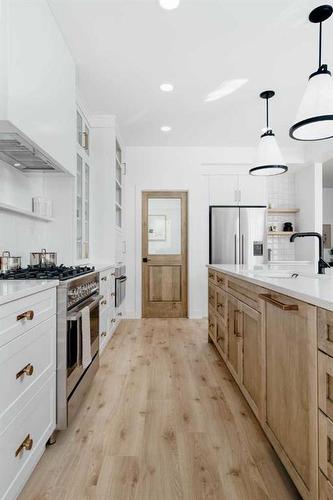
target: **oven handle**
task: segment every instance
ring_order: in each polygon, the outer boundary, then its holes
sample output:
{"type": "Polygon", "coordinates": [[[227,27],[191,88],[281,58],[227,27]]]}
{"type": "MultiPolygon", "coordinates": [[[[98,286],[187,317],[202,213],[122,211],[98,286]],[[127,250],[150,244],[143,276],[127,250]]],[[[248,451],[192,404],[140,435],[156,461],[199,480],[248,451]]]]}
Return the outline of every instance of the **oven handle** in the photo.
{"type": "MultiPolygon", "coordinates": [[[[82,314],[82,309],[85,307],[83,306],[78,312],[72,315],[71,314],[67,315],[67,321],[76,321],[80,318],[82,314]]],[[[102,300],[103,296],[104,295],[98,295],[94,301],[90,303],[88,307],[91,310],[102,300]]]]}

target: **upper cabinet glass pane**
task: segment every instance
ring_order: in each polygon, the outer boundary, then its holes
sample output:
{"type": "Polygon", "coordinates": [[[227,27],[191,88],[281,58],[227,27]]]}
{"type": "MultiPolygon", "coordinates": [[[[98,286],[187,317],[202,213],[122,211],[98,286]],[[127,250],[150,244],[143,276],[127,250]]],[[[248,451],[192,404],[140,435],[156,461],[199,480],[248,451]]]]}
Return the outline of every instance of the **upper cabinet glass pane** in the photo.
{"type": "Polygon", "coordinates": [[[89,129],[86,124],[84,128],[83,139],[83,146],[88,155],[89,155],[89,129]]]}
{"type": "Polygon", "coordinates": [[[181,198],[150,198],[148,201],[148,253],[151,255],[160,255],[164,254],[171,255],[177,255],[181,254],[181,198]]]}
{"type": "Polygon", "coordinates": [[[83,124],[83,122],[81,114],[77,111],[77,141],[82,147],[83,124]]]}

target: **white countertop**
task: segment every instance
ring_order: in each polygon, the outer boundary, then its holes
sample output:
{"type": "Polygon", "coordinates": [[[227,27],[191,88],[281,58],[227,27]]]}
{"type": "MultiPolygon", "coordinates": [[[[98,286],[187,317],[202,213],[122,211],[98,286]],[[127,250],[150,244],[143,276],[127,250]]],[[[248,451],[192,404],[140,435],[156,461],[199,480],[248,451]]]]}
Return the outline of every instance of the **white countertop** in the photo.
{"type": "Polygon", "coordinates": [[[207,267],[220,271],[232,276],[240,278],[263,287],[295,298],[320,307],[333,311],[333,269],[327,269],[325,275],[316,275],[316,265],[301,265],[293,263],[289,265],[283,264],[284,265],[270,264],[258,266],[232,265],[208,265],[207,267]],[[290,278],[293,272],[300,274],[297,278],[290,278]]]}
{"type": "Polygon", "coordinates": [[[116,264],[114,263],[98,263],[94,265],[96,273],[97,272],[102,272],[109,269],[114,268],[116,264]]]}
{"type": "Polygon", "coordinates": [[[59,280],[0,280],[0,305],[4,304],[8,302],[46,290],[55,287],[59,284],[59,280]]]}

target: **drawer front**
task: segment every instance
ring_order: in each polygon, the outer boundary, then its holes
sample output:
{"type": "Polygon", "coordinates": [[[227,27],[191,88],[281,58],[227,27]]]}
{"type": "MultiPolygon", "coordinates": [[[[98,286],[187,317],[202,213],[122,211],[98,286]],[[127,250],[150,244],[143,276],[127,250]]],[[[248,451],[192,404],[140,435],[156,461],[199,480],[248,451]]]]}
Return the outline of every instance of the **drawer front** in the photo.
{"type": "Polygon", "coordinates": [[[226,325],[223,320],[217,319],[216,326],[216,341],[220,348],[222,349],[223,353],[227,354],[227,329],[226,325]]]}
{"type": "Polygon", "coordinates": [[[106,342],[108,334],[108,323],[109,311],[105,311],[102,313],[100,313],[100,341],[99,339],[100,344],[100,348],[103,349],[103,347],[106,342]]]}
{"type": "Polygon", "coordinates": [[[99,280],[100,294],[103,295],[103,299],[101,300],[107,300],[108,298],[110,286],[109,284],[110,280],[109,276],[109,272],[108,270],[100,273],[99,278],[99,280]]]}
{"type": "Polygon", "coordinates": [[[333,359],[320,351],[318,351],[318,404],[320,409],[333,421],[333,359]]]}
{"type": "Polygon", "coordinates": [[[320,470],[319,471],[319,500],[333,500],[333,487],[332,485],[320,470]]]}
{"type": "Polygon", "coordinates": [[[228,278],[228,292],[233,295],[241,301],[245,303],[254,309],[261,312],[263,305],[259,295],[266,292],[265,289],[244,281],[243,280],[239,280],[232,278],[228,278]]]}
{"type": "Polygon", "coordinates": [[[227,317],[227,294],[224,290],[220,289],[217,289],[216,294],[216,310],[219,316],[225,321],[226,321],[227,317]]]}
{"type": "Polygon", "coordinates": [[[215,283],[215,279],[216,275],[215,271],[211,269],[208,269],[208,278],[210,282],[215,283]]]}
{"type": "Polygon", "coordinates": [[[225,275],[221,273],[217,272],[216,273],[216,285],[221,288],[226,289],[227,287],[227,279],[225,275]]]}
{"type": "Polygon", "coordinates": [[[319,409],[319,466],[324,475],[333,483],[333,422],[323,413],[319,409]]]}
{"type": "Polygon", "coordinates": [[[318,347],[325,352],[331,356],[333,356],[333,312],[323,309],[318,309],[318,347]]]}
{"type": "Polygon", "coordinates": [[[216,341],[216,318],[214,310],[210,307],[209,306],[209,311],[208,328],[209,334],[212,339],[216,341]]]}
{"type": "Polygon", "coordinates": [[[215,286],[209,284],[208,291],[208,301],[210,306],[214,309],[215,309],[216,305],[216,295],[215,286]]]}
{"type": "Polygon", "coordinates": [[[0,347],[20,335],[26,332],[36,326],[56,313],[56,288],[52,288],[8,303],[0,306],[0,347]]]}
{"type": "Polygon", "coordinates": [[[4,428],[6,421],[17,413],[17,405],[19,404],[20,408],[30,400],[36,390],[36,386],[40,386],[56,369],[56,316],[54,315],[34,328],[0,348],[0,378],[1,382],[0,401],[0,428],[4,428]]]}
{"type": "Polygon", "coordinates": [[[27,479],[40,455],[41,451],[49,437],[55,428],[55,393],[56,383],[54,373],[46,382],[39,391],[11,422],[9,426],[0,434],[0,498],[12,499],[16,497],[22,484],[22,478],[27,479]],[[25,442],[26,447],[22,446],[25,442]]]}

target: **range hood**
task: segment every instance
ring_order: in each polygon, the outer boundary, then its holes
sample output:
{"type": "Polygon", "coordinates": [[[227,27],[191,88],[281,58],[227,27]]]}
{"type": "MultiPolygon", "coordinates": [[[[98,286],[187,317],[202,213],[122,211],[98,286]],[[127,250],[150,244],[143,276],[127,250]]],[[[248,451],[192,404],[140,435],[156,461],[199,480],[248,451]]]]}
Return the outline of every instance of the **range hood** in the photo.
{"type": "Polygon", "coordinates": [[[0,160],[24,173],[44,173],[63,172],[63,169],[58,162],[57,162],[40,148],[32,141],[8,121],[0,121],[0,160]]]}

